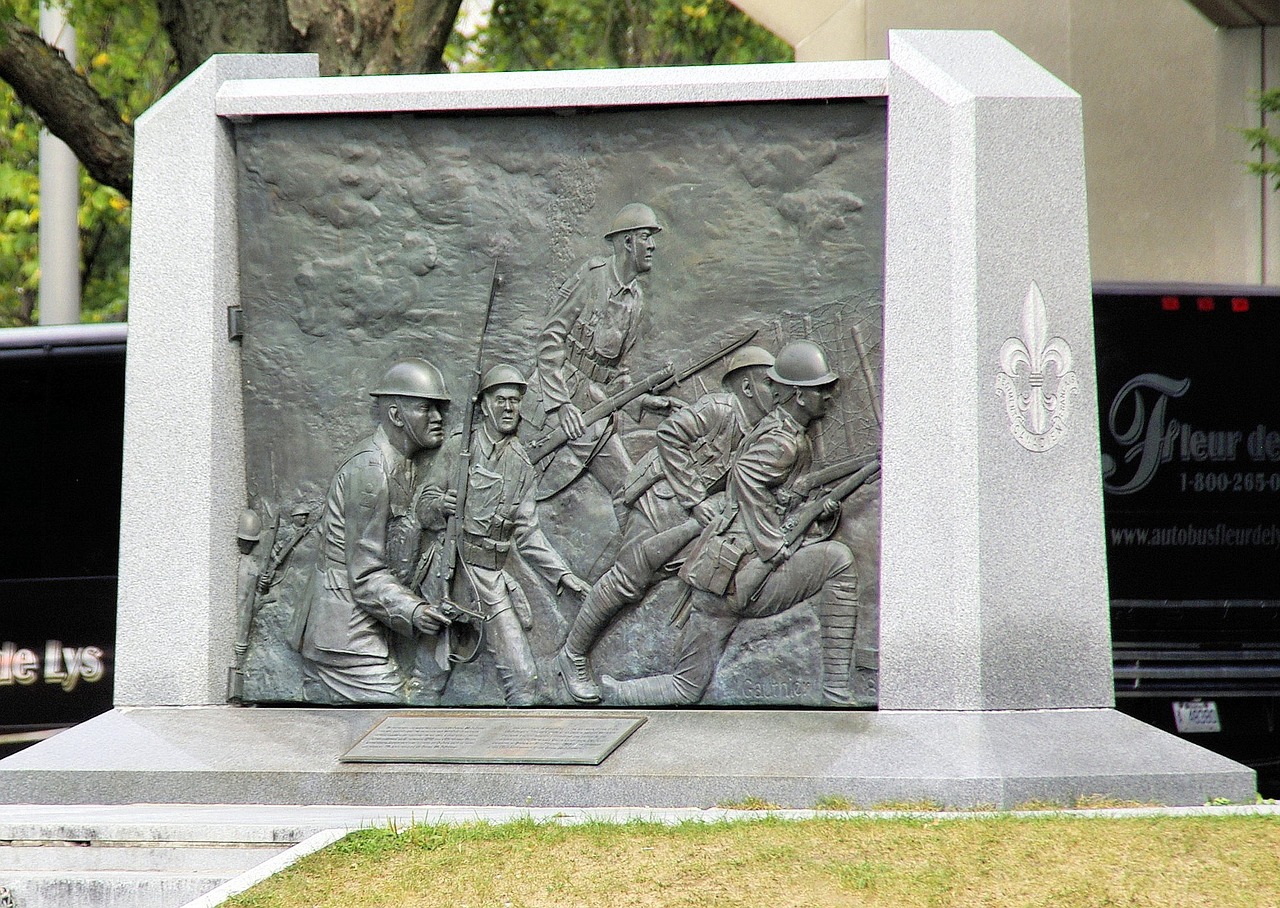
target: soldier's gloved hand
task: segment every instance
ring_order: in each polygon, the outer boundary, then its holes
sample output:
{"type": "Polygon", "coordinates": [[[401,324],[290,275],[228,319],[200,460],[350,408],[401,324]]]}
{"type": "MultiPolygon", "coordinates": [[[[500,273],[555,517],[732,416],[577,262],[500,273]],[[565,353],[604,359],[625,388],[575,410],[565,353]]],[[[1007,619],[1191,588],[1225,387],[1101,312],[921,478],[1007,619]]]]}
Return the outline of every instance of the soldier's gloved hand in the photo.
{"type": "Polygon", "coordinates": [[[840,513],[841,508],[841,504],[837,499],[828,498],[823,502],[821,520],[828,520],[840,513]]]}
{"type": "Polygon", "coordinates": [[[424,603],[418,606],[413,613],[412,623],[415,631],[420,634],[429,635],[438,634],[443,627],[451,623],[442,615],[424,603]]]}
{"type": "Polygon", "coordinates": [[[424,529],[438,531],[443,529],[446,519],[454,515],[457,509],[457,492],[438,486],[429,486],[422,491],[417,502],[417,519],[424,529]]]}
{"type": "Polygon", "coordinates": [[[659,413],[668,413],[675,409],[686,406],[685,402],[673,396],[649,394],[641,397],[639,402],[641,409],[659,413]]]}
{"type": "Polygon", "coordinates": [[[264,577],[261,577],[256,581],[255,586],[256,592],[261,595],[267,593],[270,587],[270,582],[268,578],[264,577]]]}
{"type": "Polygon", "coordinates": [[[580,437],[586,432],[586,425],[582,417],[581,411],[571,403],[566,403],[560,409],[560,415],[561,425],[564,429],[567,436],[571,441],[580,437]]]}
{"type": "Polygon", "coordinates": [[[562,576],[557,586],[557,596],[566,588],[577,594],[584,597],[591,591],[591,584],[571,572],[562,576]]]}

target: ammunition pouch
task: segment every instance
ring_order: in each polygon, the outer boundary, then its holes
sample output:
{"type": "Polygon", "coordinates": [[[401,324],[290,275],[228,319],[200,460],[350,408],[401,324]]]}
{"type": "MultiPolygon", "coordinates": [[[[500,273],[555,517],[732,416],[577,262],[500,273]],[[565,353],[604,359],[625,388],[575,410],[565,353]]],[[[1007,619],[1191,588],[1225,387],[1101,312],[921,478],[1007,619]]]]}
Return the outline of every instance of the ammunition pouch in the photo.
{"type": "Polygon", "coordinates": [[[460,551],[462,559],[469,565],[492,570],[500,570],[505,566],[511,547],[511,540],[495,540],[488,537],[465,532],[460,541],[460,551]]]}
{"type": "Polygon", "coordinates": [[[739,567],[746,557],[746,547],[740,544],[731,536],[709,534],[700,539],[691,555],[679,571],[679,577],[692,587],[719,596],[725,595],[731,585],[739,567]]]}
{"type": "Polygon", "coordinates": [[[608,385],[617,377],[620,371],[619,365],[621,357],[610,358],[602,356],[592,348],[582,343],[575,333],[570,333],[566,338],[566,351],[565,362],[584,375],[593,382],[600,385],[608,385]]]}

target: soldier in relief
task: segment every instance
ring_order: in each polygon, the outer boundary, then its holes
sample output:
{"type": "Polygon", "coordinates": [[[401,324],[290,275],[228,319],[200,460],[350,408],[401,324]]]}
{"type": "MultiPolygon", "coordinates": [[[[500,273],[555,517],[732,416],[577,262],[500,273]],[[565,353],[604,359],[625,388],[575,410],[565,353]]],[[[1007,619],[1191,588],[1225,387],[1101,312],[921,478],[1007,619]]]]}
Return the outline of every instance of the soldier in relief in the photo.
{"type": "Polygon", "coordinates": [[[450,399],[442,375],[434,366],[419,359],[394,364],[371,395],[378,404],[378,427],[343,460],[331,481],[318,526],[320,541],[317,563],[292,626],[291,642],[303,658],[305,699],[328,704],[393,703],[404,702],[404,677],[391,654],[391,634],[407,639],[438,633],[447,620],[410,585],[422,540],[422,529],[412,509],[418,484],[416,456],[439,448],[443,440],[443,410],[450,399]]]}
{"type": "MultiPolygon", "coordinates": [[[[795,500],[788,487],[809,468],[813,455],[808,429],[830,410],[838,380],[821,349],[809,341],[795,341],[784,347],[767,373],[776,388],[776,405],[746,437],[728,475],[726,508],[700,534],[679,576],[694,590],[676,667],[671,673],[619,681],[606,674],[602,679],[605,703],[625,705],[695,704],[703,697],[733,631],[743,619],[771,617],[812,598],[820,621],[823,698],[828,705],[854,705],[851,678],[859,584],[852,552],[843,542],[822,538],[787,542],[785,518],[795,500]]],[[[822,510],[829,521],[838,514],[839,502],[828,500],[822,510]]]]}
{"type": "Polygon", "coordinates": [[[629,508],[626,541],[613,565],[595,582],[556,658],[555,669],[571,698],[580,703],[598,702],[602,696],[589,668],[588,655],[596,642],[624,607],[640,602],[657,583],[674,576],[682,562],[681,553],[723,510],[725,484],[732,459],[746,435],[772,407],[772,391],[765,374],[775,358],[762,347],[751,345],[737,351],[727,365],[720,390],[705,394],[691,406],[680,410],[662,422],[655,432],[655,447],[635,466],[620,495],[629,508]]]}
{"type": "MultiPolygon", "coordinates": [[[[652,269],[656,247],[655,236],[663,230],[650,206],[633,202],[621,207],[605,237],[612,247],[612,256],[590,258],[559,289],[547,323],[537,342],[537,369],[532,379],[524,414],[533,429],[540,432],[553,420],[563,427],[570,440],[562,456],[568,458],[570,478],[559,483],[564,488],[585,472],[590,472],[612,496],[619,490],[634,464],[617,435],[616,416],[588,425],[581,415],[630,379],[626,359],[645,330],[644,293],[638,279],[652,269]]],[[[676,404],[671,398],[648,394],[639,400],[639,407],[665,413],[676,404]]]]}
{"type": "MultiPolygon", "coordinates": [[[[528,638],[534,619],[527,595],[507,569],[509,559],[517,553],[560,593],[566,589],[582,597],[591,586],[575,574],[550,544],[538,522],[536,507],[536,474],[520,441],[515,437],[520,423],[520,406],[528,383],[517,369],[505,364],[492,367],[480,380],[478,389],[480,425],[472,435],[467,490],[462,511],[458,557],[465,581],[474,593],[483,619],[485,647],[492,655],[507,706],[524,707],[535,705],[541,692],[538,670],[528,638]]],[[[448,472],[456,462],[460,435],[451,436],[434,462],[427,488],[447,486],[452,480],[448,472]]],[[[447,512],[429,509],[422,517],[427,530],[443,531],[447,512]]],[[[459,500],[457,494],[428,496],[427,501],[459,500]]],[[[435,684],[442,689],[448,677],[439,677],[435,684]]]]}

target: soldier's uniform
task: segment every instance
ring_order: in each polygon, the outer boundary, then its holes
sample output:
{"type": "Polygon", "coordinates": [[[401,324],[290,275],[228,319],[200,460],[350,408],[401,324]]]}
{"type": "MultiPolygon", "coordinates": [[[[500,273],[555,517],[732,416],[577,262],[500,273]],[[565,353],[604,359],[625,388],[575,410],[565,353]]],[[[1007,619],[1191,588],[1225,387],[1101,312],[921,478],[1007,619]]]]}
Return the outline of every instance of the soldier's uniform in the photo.
{"type": "MultiPolygon", "coordinates": [[[[538,694],[538,671],[527,636],[533,620],[528,598],[506,568],[513,549],[552,585],[558,586],[572,570],[551,546],[539,524],[536,509],[536,475],[520,442],[515,437],[495,433],[486,421],[473,433],[468,485],[458,550],[467,579],[475,592],[485,618],[484,641],[494,660],[508,706],[533,706],[538,694]]],[[[449,485],[452,481],[442,473],[456,463],[460,437],[454,434],[442,448],[427,484],[449,485]]]]}
{"type": "Polygon", "coordinates": [[[412,638],[415,613],[427,603],[407,586],[416,561],[422,533],[412,510],[416,479],[415,463],[393,447],[381,426],[342,462],[331,482],[319,524],[320,552],[292,630],[294,644],[304,658],[304,687],[307,700],[334,703],[400,702],[403,698],[403,678],[391,656],[388,633],[412,638]]]}
{"type": "Polygon", "coordinates": [[[640,602],[652,587],[673,574],[680,564],[680,552],[698,537],[703,525],[690,513],[698,505],[723,492],[732,457],[751,426],[740,401],[731,391],[716,391],[702,396],[693,406],[681,409],[658,425],[655,448],[639,462],[622,491],[629,505],[634,502],[627,539],[615,562],[593,586],[571,628],[565,646],[567,653],[556,665],[573,697],[586,703],[600,698],[585,669],[562,660],[582,660],[615,616],[627,605],[640,602]]]}
{"type": "MultiPolygon", "coordinates": [[[[557,420],[559,409],[570,402],[584,413],[620,387],[619,380],[628,375],[624,360],[640,338],[644,307],[643,292],[636,278],[624,285],[617,275],[612,258],[598,257],[590,259],[560,287],[550,320],[540,336],[537,351],[538,367],[531,381],[523,416],[533,429],[542,431],[549,417],[557,420]]],[[[616,433],[616,419],[604,419],[588,427],[584,434],[564,447],[613,494],[620,488],[633,464],[616,433]]]]}
{"type": "Polygon", "coordinates": [[[853,555],[844,543],[827,540],[806,543],[788,557],[785,551],[784,516],[793,497],[787,489],[811,464],[812,448],[805,428],[779,407],[764,418],[746,438],[729,474],[726,510],[701,533],[679,575],[695,590],[693,605],[682,637],[679,660],[673,673],[611,683],[617,700],[628,705],[698,703],[710,684],[716,665],[734,629],[742,619],[773,616],[815,596],[822,635],[823,693],[828,701],[850,703],[850,678],[858,589],[853,555]]]}

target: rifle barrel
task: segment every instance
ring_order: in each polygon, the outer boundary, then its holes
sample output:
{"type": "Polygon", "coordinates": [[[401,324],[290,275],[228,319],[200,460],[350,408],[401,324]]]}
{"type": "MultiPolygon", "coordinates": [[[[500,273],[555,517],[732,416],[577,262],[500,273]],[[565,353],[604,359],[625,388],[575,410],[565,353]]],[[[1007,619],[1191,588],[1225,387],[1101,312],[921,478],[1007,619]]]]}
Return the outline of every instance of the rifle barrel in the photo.
{"type": "MultiPolygon", "coordinates": [[[[582,414],[584,424],[590,425],[615,413],[637,398],[649,393],[669,382],[680,382],[696,374],[715,362],[752,340],[759,331],[754,330],[723,344],[679,371],[671,364],[651,373],[622,391],[610,396],[582,414]]],[[[530,441],[525,448],[532,464],[537,464],[556,451],[569,440],[562,426],[557,427],[530,441]]]]}

